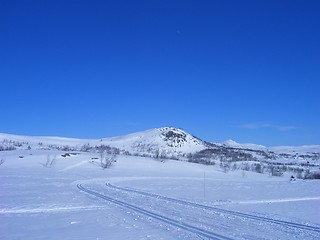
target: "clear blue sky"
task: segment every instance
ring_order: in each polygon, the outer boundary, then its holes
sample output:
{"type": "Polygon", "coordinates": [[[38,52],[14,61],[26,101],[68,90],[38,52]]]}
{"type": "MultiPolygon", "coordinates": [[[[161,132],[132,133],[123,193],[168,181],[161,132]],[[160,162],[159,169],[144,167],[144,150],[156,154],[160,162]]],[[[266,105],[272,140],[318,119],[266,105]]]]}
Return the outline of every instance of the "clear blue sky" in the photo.
{"type": "Polygon", "coordinates": [[[156,127],[167,126],[179,127],[207,141],[222,141],[230,139],[240,142],[251,142],[268,146],[285,145],[320,144],[320,1],[315,0],[217,1],[186,0],[106,1],[33,1],[0,0],[0,132],[27,135],[54,135],[85,138],[96,138],[120,135],[156,127]]]}

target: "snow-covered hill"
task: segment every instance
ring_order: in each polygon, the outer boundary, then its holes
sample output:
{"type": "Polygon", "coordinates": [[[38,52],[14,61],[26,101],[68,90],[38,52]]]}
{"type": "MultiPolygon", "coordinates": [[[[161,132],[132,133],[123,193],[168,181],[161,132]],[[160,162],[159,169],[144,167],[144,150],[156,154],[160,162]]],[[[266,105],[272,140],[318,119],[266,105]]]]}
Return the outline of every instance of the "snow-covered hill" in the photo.
{"type": "Polygon", "coordinates": [[[267,150],[280,153],[320,153],[320,145],[313,145],[293,146],[279,146],[267,147],[263,145],[254,144],[250,143],[240,143],[236,142],[233,140],[227,140],[227,141],[220,143],[222,144],[230,147],[237,148],[245,149],[258,150],[267,150]]]}
{"type": "Polygon", "coordinates": [[[99,139],[78,139],[74,138],[52,137],[16,136],[18,135],[4,134],[0,133],[0,141],[3,147],[10,146],[21,148],[74,148],[78,150],[85,146],[90,147],[94,147],[103,145],[117,148],[121,151],[131,154],[140,155],[144,155],[160,157],[163,155],[175,157],[182,156],[189,153],[194,153],[205,149],[207,144],[203,141],[191,135],[180,129],[172,127],[163,127],[135,133],[123,136],[99,139]]]}
{"type": "Polygon", "coordinates": [[[191,135],[180,129],[175,128],[171,127],[164,127],[162,128],[158,128],[132,134],[124,136],[104,139],[102,139],[102,143],[114,147],[136,154],[143,153],[148,154],[150,153],[158,155],[172,155],[176,156],[183,155],[189,153],[194,153],[202,150],[206,148],[205,142],[191,135]]]}
{"type": "Polygon", "coordinates": [[[223,144],[230,147],[245,149],[263,150],[267,150],[267,147],[262,145],[260,145],[249,143],[237,143],[236,141],[229,139],[231,140],[228,140],[224,142],[221,143],[223,144]]]}
{"type": "MultiPolygon", "coordinates": [[[[121,153],[132,155],[146,156],[160,158],[171,158],[185,160],[193,154],[200,153],[201,158],[219,159],[223,158],[228,160],[235,161],[247,159],[249,160],[287,162],[310,161],[314,164],[320,160],[320,145],[293,147],[273,147],[269,148],[261,145],[251,144],[241,144],[231,140],[221,143],[208,143],[180,129],[172,127],[163,127],[135,133],[123,136],[99,139],[83,139],[56,137],[48,137],[20,136],[0,133],[0,150],[25,149],[51,149],[85,151],[99,149],[99,146],[107,146],[117,150],[121,153]]],[[[201,162],[197,158],[195,162],[201,162]]]]}

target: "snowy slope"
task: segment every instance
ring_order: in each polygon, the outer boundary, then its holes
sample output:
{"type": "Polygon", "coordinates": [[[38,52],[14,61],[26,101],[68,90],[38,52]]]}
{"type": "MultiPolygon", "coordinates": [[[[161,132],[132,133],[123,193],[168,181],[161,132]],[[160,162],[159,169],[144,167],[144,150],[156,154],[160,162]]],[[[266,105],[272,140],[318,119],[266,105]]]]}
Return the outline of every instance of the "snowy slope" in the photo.
{"type": "Polygon", "coordinates": [[[93,140],[72,138],[44,136],[24,136],[1,133],[0,134],[0,142],[7,140],[21,143],[25,145],[35,146],[43,144],[46,145],[53,145],[64,146],[62,145],[78,146],[87,143],[91,143],[98,142],[98,140],[93,140]]]}
{"type": "Polygon", "coordinates": [[[169,161],[164,162],[142,157],[120,155],[112,168],[103,170],[91,162],[91,158],[98,157],[97,153],[92,152],[63,157],[64,152],[55,150],[32,150],[0,151],[0,157],[7,159],[0,167],[0,239],[67,239],[134,240],[138,239],[145,240],[180,240],[211,239],[215,240],[246,239],[252,240],[259,239],[302,239],[311,240],[320,238],[320,226],[319,215],[320,197],[318,189],[318,181],[290,181],[284,178],[277,178],[251,172],[234,171],[226,174],[217,166],[209,166],[178,161],[169,161]],[[49,168],[40,164],[46,161],[48,155],[57,155],[55,165],[49,168]]]}
{"type": "Polygon", "coordinates": [[[51,137],[20,136],[0,133],[0,142],[8,140],[23,144],[26,149],[27,146],[36,147],[61,146],[67,146],[79,148],[84,145],[87,144],[93,147],[95,146],[106,145],[113,147],[118,148],[122,151],[126,151],[132,154],[145,154],[149,156],[161,155],[162,154],[171,155],[175,157],[177,156],[181,156],[188,153],[193,153],[205,149],[206,145],[203,141],[196,138],[180,129],[169,127],[163,127],[135,133],[123,136],[99,139],[79,139],[73,138],[51,137]]]}
{"type": "Polygon", "coordinates": [[[266,146],[249,143],[239,143],[233,140],[227,140],[227,141],[220,143],[222,144],[230,147],[237,148],[245,149],[260,150],[267,150],[276,152],[281,153],[291,153],[295,152],[300,153],[320,153],[320,145],[313,145],[293,146],[282,146],[266,147],[266,146]]]}
{"type": "Polygon", "coordinates": [[[265,156],[273,158],[283,158],[284,156],[291,159],[299,156],[303,158],[304,154],[309,154],[309,158],[319,157],[320,151],[320,145],[304,146],[298,146],[268,147],[249,143],[243,144],[230,140],[220,143],[209,144],[199,139],[180,129],[172,127],[162,127],[117,137],[98,139],[82,139],[58,137],[30,136],[22,136],[0,133],[0,142],[1,146],[14,146],[24,150],[29,147],[39,149],[63,147],[69,148],[70,147],[79,150],[85,145],[92,148],[103,145],[118,148],[122,153],[126,152],[130,154],[155,157],[161,157],[182,158],[191,153],[195,153],[210,148],[219,148],[223,151],[227,148],[242,152],[245,151],[259,158],[265,156]]]}
{"type": "Polygon", "coordinates": [[[295,152],[300,153],[320,153],[320,145],[305,145],[303,146],[278,146],[269,148],[272,150],[272,151],[286,153],[291,153],[295,152]]]}
{"type": "Polygon", "coordinates": [[[154,153],[159,151],[159,154],[163,153],[170,154],[178,154],[193,153],[205,149],[206,147],[205,143],[180,129],[175,128],[171,127],[165,127],[161,128],[157,128],[124,136],[105,139],[102,140],[103,143],[120,149],[124,149],[130,152],[135,153],[146,153],[150,152],[154,153]]]}
{"type": "Polygon", "coordinates": [[[230,147],[245,149],[262,150],[267,150],[267,147],[262,145],[260,145],[249,143],[237,143],[236,141],[232,140],[228,140],[224,142],[221,143],[223,144],[230,147]]]}

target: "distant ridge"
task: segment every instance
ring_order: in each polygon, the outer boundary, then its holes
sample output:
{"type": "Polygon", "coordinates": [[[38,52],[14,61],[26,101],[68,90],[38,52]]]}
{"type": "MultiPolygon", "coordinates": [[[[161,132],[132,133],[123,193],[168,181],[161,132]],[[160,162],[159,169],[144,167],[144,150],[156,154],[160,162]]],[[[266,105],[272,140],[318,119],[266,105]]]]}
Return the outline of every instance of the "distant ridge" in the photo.
{"type": "Polygon", "coordinates": [[[176,158],[183,156],[185,157],[189,154],[193,154],[208,149],[215,149],[216,152],[222,152],[226,149],[232,149],[238,151],[245,151],[249,152],[259,159],[266,155],[273,158],[279,158],[284,156],[291,157],[301,156],[306,153],[320,153],[320,145],[302,146],[295,147],[291,146],[268,147],[249,143],[243,144],[238,143],[232,140],[228,140],[221,143],[209,143],[198,138],[188,133],[181,129],[173,127],[162,127],[139,132],[133,133],[127,135],[100,139],[85,139],[58,137],[38,136],[23,136],[0,133],[0,141],[3,145],[9,145],[15,142],[25,148],[28,146],[32,148],[43,147],[55,147],[68,146],[78,150],[85,145],[93,147],[102,145],[106,145],[114,148],[118,148],[122,153],[126,152],[132,154],[150,156],[157,156],[164,155],[176,158]]]}

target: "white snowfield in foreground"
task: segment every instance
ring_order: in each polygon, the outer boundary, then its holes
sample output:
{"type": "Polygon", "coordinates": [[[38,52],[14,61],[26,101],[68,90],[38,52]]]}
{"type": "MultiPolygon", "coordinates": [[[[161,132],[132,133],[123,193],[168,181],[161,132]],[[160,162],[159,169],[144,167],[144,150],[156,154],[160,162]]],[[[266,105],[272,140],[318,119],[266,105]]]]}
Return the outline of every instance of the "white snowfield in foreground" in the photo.
{"type": "Polygon", "coordinates": [[[102,170],[95,162],[99,154],[87,153],[62,157],[65,152],[50,150],[17,150],[0,152],[0,158],[5,159],[0,169],[0,239],[107,239],[117,240],[202,239],[320,239],[320,193],[318,180],[301,180],[291,181],[287,178],[271,177],[267,175],[241,171],[223,173],[219,166],[208,166],[171,160],[162,162],[154,159],[119,155],[116,161],[111,168],[102,170]],[[56,162],[50,167],[44,167],[48,157],[56,156],[56,162]]]}

